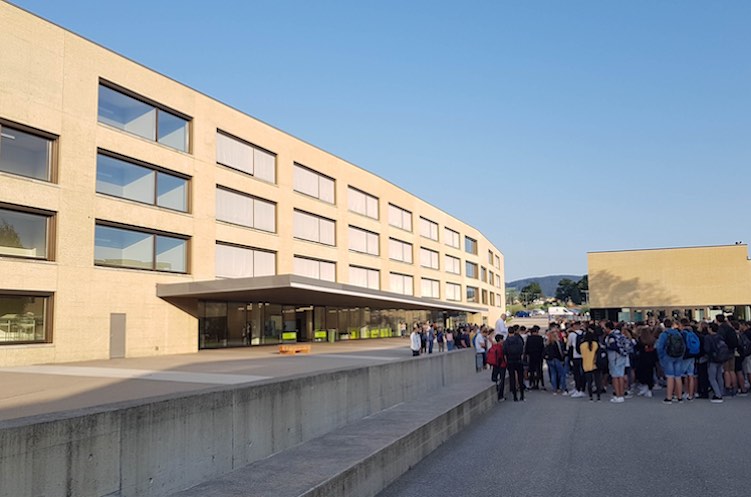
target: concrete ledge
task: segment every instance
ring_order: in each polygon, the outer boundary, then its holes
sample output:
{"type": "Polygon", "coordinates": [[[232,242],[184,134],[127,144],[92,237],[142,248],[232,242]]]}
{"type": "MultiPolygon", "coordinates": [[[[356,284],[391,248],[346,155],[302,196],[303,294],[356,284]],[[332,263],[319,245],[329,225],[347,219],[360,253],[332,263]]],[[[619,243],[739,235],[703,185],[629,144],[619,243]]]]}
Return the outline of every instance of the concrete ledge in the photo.
{"type": "Polygon", "coordinates": [[[484,374],[443,389],[429,396],[400,404],[360,420],[340,429],[242,468],[222,477],[174,494],[170,497],[371,497],[375,495],[452,436],[466,427],[475,419],[496,405],[496,389],[484,374]]]}

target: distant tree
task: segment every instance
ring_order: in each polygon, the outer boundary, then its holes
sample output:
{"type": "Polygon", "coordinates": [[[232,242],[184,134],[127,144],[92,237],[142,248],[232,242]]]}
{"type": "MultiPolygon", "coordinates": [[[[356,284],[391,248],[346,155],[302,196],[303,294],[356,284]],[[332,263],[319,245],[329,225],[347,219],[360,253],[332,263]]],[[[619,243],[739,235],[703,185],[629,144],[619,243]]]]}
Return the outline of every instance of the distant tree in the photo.
{"type": "Polygon", "coordinates": [[[513,288],[507,288],[506,291],[506,301],[508,304],[512,304],[519,301],[519,292],[517,289],[513,288]]]}
{"type": "Polygon", "coordinates": [[[530,302],[534,300],[543,296],[543,293],[540,286],[538,282],[534,282],[527,285],[521,289],[521,294],[522,298],[525,303],[530,302]]]}
{"type": "Polygon", "coordinates": [[[13,226],[9,224],[4,220],[0,220],[0,246],[9,247],[19,248],[23,248],[23,246],[20,237],[13,226]]]}
{"type": "Polygon", "coordinates": [[[588,282],[588,275],[584,275],[577,283],[577,286],[580,293],[582,297],[581,303],[585,301],[589,291],[588,282]]]}
{"type": "Polygon", "coordinates": [[[581,304],[582,300],[582,295],[578,286],[578,282],[574,282],[572,279],[564,278],[559,281],[556,291],[556,299],[564,303],[571,302],[575,304],[581,304]]]}

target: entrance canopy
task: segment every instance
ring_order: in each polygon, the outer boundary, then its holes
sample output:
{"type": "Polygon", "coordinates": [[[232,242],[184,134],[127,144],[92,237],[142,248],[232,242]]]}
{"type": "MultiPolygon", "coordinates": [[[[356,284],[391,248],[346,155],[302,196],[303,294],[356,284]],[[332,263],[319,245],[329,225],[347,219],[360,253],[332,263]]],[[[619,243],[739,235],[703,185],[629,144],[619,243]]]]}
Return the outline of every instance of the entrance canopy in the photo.
{"type": "Polygon", "coordinates": [[[368,307],[373,309],[440,310],[474,313],[485,312],[488,308],[469,306],[461,303],[422,298],[326,281],[294,275],[288,274],[271,276],[213,280],[182,283],[157,284],[157,296],[173,303],[187,310],[200,300],[215,300],[268,302],[293,305],[303,305],[349,307],[368,307]]]}

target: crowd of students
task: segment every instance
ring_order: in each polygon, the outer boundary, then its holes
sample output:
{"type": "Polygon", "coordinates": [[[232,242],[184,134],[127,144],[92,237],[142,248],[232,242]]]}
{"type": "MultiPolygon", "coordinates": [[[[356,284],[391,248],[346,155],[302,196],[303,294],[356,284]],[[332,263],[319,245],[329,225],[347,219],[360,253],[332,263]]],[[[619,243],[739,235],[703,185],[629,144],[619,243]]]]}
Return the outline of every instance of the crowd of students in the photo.
{"type": "Polygon", "coordinates": [[[497,324],[495,329],[482,327],[471,337],[476,353],[478,372],[486,366],[492,367],[491,378],[497,384],[498,400],[505,400],[505,376],[509,376],[509,386],[514,401],[524,401],[525,389],[546,389],[543,362],[547,365],[548,385],[553,394],[599,401],[609,387],[612,394],[609,402],[621,403],[633,395],[652,397],[655,390],[665,389],[664,404],[679,403],[700,398],[719,404],[729,397],[748,395],[751,378],[751,322],[737,321],[718,314],[714,321],[695,321],[666,319],[662,322],[618,323],[599,321],[552,323],[543,335],[539,326],[526,327],[517,325],[509,327],[497,324]]]}

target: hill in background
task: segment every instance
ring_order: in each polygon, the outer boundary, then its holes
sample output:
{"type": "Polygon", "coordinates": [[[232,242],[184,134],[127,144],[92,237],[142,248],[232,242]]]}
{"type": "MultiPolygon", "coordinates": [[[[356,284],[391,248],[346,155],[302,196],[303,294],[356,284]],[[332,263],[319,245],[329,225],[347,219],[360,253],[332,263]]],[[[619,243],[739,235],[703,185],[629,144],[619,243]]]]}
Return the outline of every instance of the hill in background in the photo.
{"type": "Polygon", "coordinates": [[[559,281],[565,278],[567,278],[575,282],[579,281],[582,277],[582,275],[552,275],[548,276],[536,277],[521,279],[506,283],[506,289],[512,289],[520,290],[527,285],[536,281],[540,286],[543,293],[546,297],[554,297],[559,281]]]}

